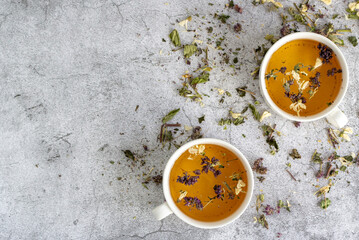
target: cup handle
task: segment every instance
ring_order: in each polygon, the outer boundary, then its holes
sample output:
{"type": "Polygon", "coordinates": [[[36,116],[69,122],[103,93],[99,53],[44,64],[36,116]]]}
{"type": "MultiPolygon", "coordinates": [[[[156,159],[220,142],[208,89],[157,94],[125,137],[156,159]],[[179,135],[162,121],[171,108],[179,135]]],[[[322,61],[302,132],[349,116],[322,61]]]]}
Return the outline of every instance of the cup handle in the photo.
{"type": "Polygon", "coordinates": [[[164,203],[158,206],[154,209],[153,208],[152,212],[154,216],[157,220],[161,220],[169,215],[173,213],[168,204],[166,203],[168,202],[164,202],[164,203]]]}
{"type": "Polygon", "coordinates": [[[345,126],[348,122],[348,119],[344,113],[337,107],[335,107],[326,117],[327,121],[331,124],[335,126],[337,128],[341,128],[345,126]]]}

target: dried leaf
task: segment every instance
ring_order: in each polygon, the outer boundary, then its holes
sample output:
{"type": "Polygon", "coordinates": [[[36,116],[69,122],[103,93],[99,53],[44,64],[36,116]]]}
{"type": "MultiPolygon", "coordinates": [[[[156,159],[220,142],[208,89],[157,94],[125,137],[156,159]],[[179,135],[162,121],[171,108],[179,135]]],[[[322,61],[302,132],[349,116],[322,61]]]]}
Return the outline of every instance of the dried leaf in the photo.
{"type": "Polygon", "coordinates": [[[162,122],[165,123],[171,120],[180,110],[181,109],[177,109],[173,110],[170,112],[164,117],[163,116],[162,122]]]}
{"type": "Polygon", "coordinates": [[[177,47],[181,46],[181,44],[180,40],[179,35],[176,29],[174,29],[169,35],[170,38],[173,44],[177,47]]]}

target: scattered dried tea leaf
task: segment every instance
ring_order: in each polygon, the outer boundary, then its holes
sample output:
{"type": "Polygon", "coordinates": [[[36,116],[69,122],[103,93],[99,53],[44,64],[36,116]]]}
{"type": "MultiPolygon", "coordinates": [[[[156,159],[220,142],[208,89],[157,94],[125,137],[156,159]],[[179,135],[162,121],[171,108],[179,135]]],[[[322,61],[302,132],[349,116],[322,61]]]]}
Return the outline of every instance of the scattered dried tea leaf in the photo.
{"type": "Polygon", "coordinates": [[[228,15],[222,14],[218,16],[217,14],[219,20],[223,23],[226,23],[227,19],[231,16],[228,15]]]}
{"type": "Polygon", "coordinates": [[[195,126],[197,127],[194,127],[192,132],[191,139],[193,140],[198,139],[203,137],[202,132],[201,134],[201,130],[202,130],[200,126],[195,126]]]}
{"type": "Polygon", "coordinates": [[[185,58],[189,58],[190,57],[195,53],[198,51],[196,50],[198,50],[196,45],[192,44],[188,45],[185,45],[184,48],[184,54],[185,58]]]}
{"type": "Polygon", "coordinates": [[[297,149],[292,149],[292,151],[289,155],[294,159],[300,159],[301,157],[302,156],[298,153],[297,149]]]}
{"type": "Polygon", "coordinates": [[[318,150],[315,150],[314,154],[312,156],[312,161],[315,163],[321,164],[323,163],[323,159],[321,158],[321,154],[316,151],[318,150]]]}
{"type": "Polygon", "coordinates": [[[129,150],[123,150],[124,153],[126,157],[134,161],[136,161],[137,160],[133,153],[129,150]]]}
{"type": "Polygon", "coordinates": [[[197,78],[192,79],[190,83],[192,84],[190,85],[194,85],[202,83],[207,83],[205,82],[209,81],[209,75],[210,75],[209,73],[204,71],[205,72],[200,73],[202,74],[196,77],[197,78]]]}
{"type": "Polygon", "coordinates": [[[327,129],[329,141],[333,147],[333,148],[337,148],[339,145],[339,141],[334,132],[333,129],[329,128],[327,129]]]}
{"type": "Polygon", "coordinates": [[[181,44],[180,40],[179,35],[176,29],[174,29],[169,35],[170,38],[173,44],[177,47],[181,46],[181,44]]]}
{"type": "Polygon", "coordinates": [[[251,104],[248,105],[251,110],[253,115],[256,120],[260,121],[260,115],[256,108],[251,104]]]}
{"type": "Polygon", "coordinates": [[[200,125],[204,120],[205,122],[205,115],[201,116],[203,117],[198,118],[198,121],[200,125]]]}
{"type": "Polygon", "coordinates": [[[327,198],[325,198],[325,199],[321,201],[320,206],[321,204],[321,208],[325,209],[329,207],[331,204],[331,200],[327,198]]]}
{"type": "Polygon", "coordinates": [[[264,159],[262,158],[260,158],[255,161],[252,169],[256,172],[260,174],[266,174],[267,172],[267,168],[263,166],[263,161],[264,159]]]}
{"type": "Polygon", "coordinates": [[[169,112],[166,116],[162,118],[162,123],[165,123],[173,119],[173,117],[180,111],[179,107],[178,109],[173,110],[169,112]]]}

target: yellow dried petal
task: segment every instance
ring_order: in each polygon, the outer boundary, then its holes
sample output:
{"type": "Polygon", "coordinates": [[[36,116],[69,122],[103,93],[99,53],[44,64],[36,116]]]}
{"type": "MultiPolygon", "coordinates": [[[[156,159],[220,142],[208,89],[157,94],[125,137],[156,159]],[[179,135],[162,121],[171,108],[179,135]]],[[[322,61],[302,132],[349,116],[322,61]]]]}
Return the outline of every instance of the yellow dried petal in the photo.
{"type": "Polygon", "coordinates": [[[320,58],[317,58],[314,66],[312,70],[313,70],[321,66],[322,66],[322,62],[320,58]]]}
{"type": "Polygon", "coordinates": [[[332,0],[320,0],[323,2],[327,5],[330,5],[332,2],[332,0]]]}
{"type": "Polygon", "coordinates": [[[349,3],[348,6],[348,8],[351,10],[349,11],[354,11],[356,7],[357,4],[354,2],[353,3],[349,3]]]}
{"type": "Polygon", "coordinates": [[[271,113],[267,111],[264,111],[261,117],[260,118],[260,122],[261,122],[266,118],[271,116],[271,113]]]}

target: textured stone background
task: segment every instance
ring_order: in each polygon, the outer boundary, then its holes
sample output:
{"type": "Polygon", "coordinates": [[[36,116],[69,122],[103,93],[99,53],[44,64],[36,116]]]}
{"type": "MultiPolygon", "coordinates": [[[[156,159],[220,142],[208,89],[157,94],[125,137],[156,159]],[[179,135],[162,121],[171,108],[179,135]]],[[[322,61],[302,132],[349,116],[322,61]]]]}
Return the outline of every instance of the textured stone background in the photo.
{"type": "MultiPolygon", "coordinates": [[[[261,113],[268,108],[259,94],[258,81],[252,79],[250,73],[256,66],[252,50],[261,44],[267,44],[264,35],[272,33],[279,36],[281,21],[279,15],[262,6],[254,7],[250,1],[236,1],[243,9],[243,15],[224,8],[225,1],[216,1],[212,7],[205,1],[167,1],[145,0],[140,1],[102,0],[63,1],[59,0],[36,1],[24,0],[2,0],[0,7],[0,239],[230,239],[274,239],[279,231],[284,239],[359,239],[359,223],[359,168],[350,166],[348,174],[342,172],[328,195],[333,205],[323,211],[318,205],[319,199],[312,194],[317,190],[314,185],[326,185],[325,179],[317,182],[314,176],[317,166],[310,163],[310,156],[316,148],[326,157],[333,151],[327,140],[325,128],[329,126],[324,119],[295,128],[292,123],[274,114],[265,123],[276,123],[283,136],[277,138],[281,149],[275,156],[269,155],[269,150],[258,124],[249,113],[245,124],[224,129],[216,123],[230,110],[239,111],[251,101],[250,95],[240,99],[233,89],[245,85],[256,93],[261,104],[258,108],[261,113]],[[184,125],[198,126],[197,118],[205,114],[206,120],[201,125],[205,137],[213,137],[229,141],[240,149],[252,164],[256,158],[265,157],[264,164],[270,169],[263,184],[256,180],[254,194],[265,193],[265,203],[274,205],[279,199],[288,200],[293,204],[291,213],[284,210],[280,215],[268,216],[269,230],[252,221],[256,214],[254,197],[246,212],[237,221],[221,229],[211,230],[197,229],[186,224],[173,215],[160,222],[153,219],[150,211],[164,200],[161,186],[150,183],[147,190],[141,184],[143,173],[154,167],[153,173],[161,171],[175,148],[160,148],[156,141],[163,115],[179,106],[181,110],[174,120],[184,125]],[[205,99],[203,108],[194,102],[187,102],[177,94],[181,76],[185,71],[198,68],[194,56],[192,65],[185,65],[181,51],[172,52],[173,47],[168,40],[168,34],[175,27],[179,30],[183,43],[189,43],[193,40],[194,32],[184,32],[175,22],[197,13],[188,28],[200,31],[199,39],[206,40],[205,27],[200,23],[204,15],[219,35],[227,31],[227,47],[241,47],[239,58],[241,70],[235,71],[228,66],[220,66],[211,72],[211,81],[200,87],[201,92],[208,93],[211,97],[205,99]],[[127,148],[146,160],[146,165],[131,167],[123,152],[127,148]],[[219,104],[220,95],[209,90],[218,86],[233,93],[223,104],[219,104]],[[217,10],[231,16],[227,25],[221,24],[211,16],[217,10]],[[288,160],[288,153],[295,146],[303,156],[300,160],[288,160]],[[238,39],[231,29],[237,21],[244,27],[238,39]],[[285,171],[287,161],[293,165],[290,170],[299,181],[295,183],[285,171]],[[152,152],[144,153],[143,144],[147,145],[152,152]]],[[[355,48],[346,41],[347,46],[341,48],[347,59],[350,71],[350,83],[349,90],[340,108],[349,116],[349,124],[357,134],[359,130],[358,107],[358,86],[359,46],[355,48]]],[[[327,7],[319,1],[314,1],[327,17],[337,12],[342,15],[334,21],[338,28],[348,27],[354,30],[352,34],[358,37],[358,20],[345,21],[344,14],[348,1],[333,0],[334,6],[327,7]]],[[[358,151],[358,135],[353,134],[351,143],[341,143],[339,154],[346,155],[358,151]]]]}

